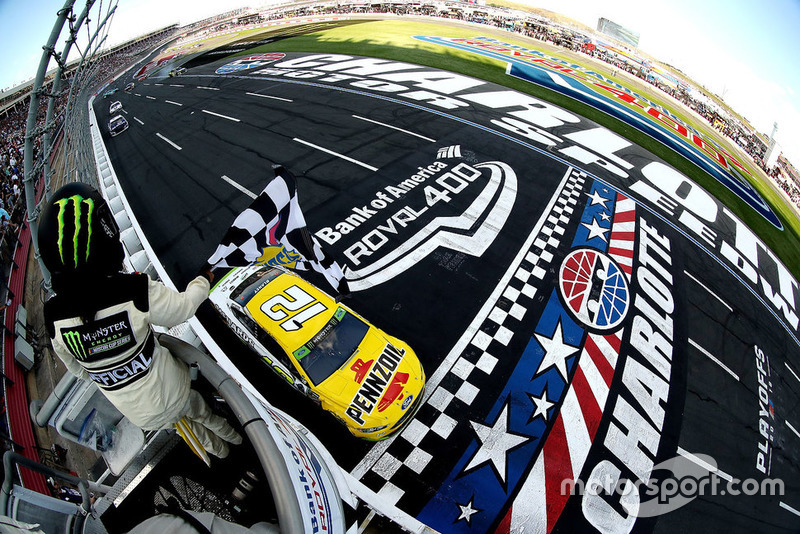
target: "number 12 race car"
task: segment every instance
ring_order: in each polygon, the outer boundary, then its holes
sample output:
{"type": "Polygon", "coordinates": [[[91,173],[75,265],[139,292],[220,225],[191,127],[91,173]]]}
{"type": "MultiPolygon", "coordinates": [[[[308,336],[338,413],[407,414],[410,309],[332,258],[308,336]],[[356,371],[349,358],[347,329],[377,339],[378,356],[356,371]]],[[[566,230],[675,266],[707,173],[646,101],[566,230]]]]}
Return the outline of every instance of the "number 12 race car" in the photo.
{"type": "Polygon", "coordinates": [[[402,428],[410,421],[421,404],[425,383],[425,374],[415,352],[405,343],[388,335],[302,278],[283,270],[262,266],[232,269],[211,291],[210,299],[215,308],[234,332],[261,357],[270,368],[345,424],[353,435],[370,440],[384,439],[402,428]]]}

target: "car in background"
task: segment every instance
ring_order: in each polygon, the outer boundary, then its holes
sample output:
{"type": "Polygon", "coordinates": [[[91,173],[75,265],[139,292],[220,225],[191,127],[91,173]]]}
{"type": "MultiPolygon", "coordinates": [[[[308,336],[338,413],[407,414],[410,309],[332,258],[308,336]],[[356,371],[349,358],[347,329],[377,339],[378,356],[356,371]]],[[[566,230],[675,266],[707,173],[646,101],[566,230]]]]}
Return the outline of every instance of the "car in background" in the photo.
{"type": "Polygon", "coordinates": [[[103,94],[103,98],[107,98],[108,96],[112,95],[118,91],[118,88],[113,88],[107,91],[103,94]]]}
{"type": "Polygon", "coordinates": [[[130,93],[128,92],[132,91],[135,86],[135,85],[132,81],[125,86],[124,91],[130,93]]]}
{"type": "Polygon", "coordinates": [[[110,114],[112,115],[119,112],[122,108],[123,107],[120,101],[115,101],[110,104],[109,113],[110,114]]]}
{"type": "Polygon", "coordinates": [[[122,115],[118,115],[109,120],[109,131],[111,136],[115,136],[129,128],[128,122],[122,115]]]}
{"type": "Polygon", "coordinates": [[[370,440],[383,440],[403,428],[412,419],[422,402],[425,385],[425,373],[414,351],[404,342],[385,333],[316,287],[298,276],[278,268],[257,265],[231,269],[209,293],[212,304],[234,333],[257,353],[268,367],[343,423],[354,436],[370,440]]]}
{"type": "Polygon", "coordinates": [[[183,67],[179,67],[173,69],[169,71],[169,76],[171,77],[175,77],[179,76],[183,74],[187,71],[187,69],[183,67]]]}

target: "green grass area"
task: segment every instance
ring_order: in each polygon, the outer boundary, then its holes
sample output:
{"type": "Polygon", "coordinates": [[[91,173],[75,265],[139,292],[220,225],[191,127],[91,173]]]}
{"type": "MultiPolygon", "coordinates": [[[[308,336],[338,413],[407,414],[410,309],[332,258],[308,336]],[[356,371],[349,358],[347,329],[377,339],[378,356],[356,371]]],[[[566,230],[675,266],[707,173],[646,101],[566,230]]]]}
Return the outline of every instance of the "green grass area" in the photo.
{"type": "MultiPolygon", "coordinates": [[[[407,62],[460,73],[502,85],[553,103],[604,126],[654,154],[693,180],[715,196],[741,218],[776,254],[793,273],[800,280],[800,220],[781,195],[768,184],[766,176],[749,162],[742,161],[754,176],[747,178],[777,214],[786,229],[778,231],[736,195],[694,164],[664,145],[631,126],[581,102],[544,88],[506,75],[504,62],[446,47],[415,40],[410,36],[417,35],[433,35],[451,37],[493,36],[507,42],[542,51],[546,54],[593,68],[575,54],[558,51],[548,45],[489,28],[468,27],[443,21],[439,23],[405,20],[366,21],[287,38],[246,51],[246,53],[275,51],[288,52],[333,53],[374,57],[407,62]]],[[[703,121],[699,122],[666,101],[655,89],[645,85],[635,87],[627,80],[616,78],[621,84],[671,110],[706,136],[724,146],[721,136],[703,121]]],[[[252,32],[238,37],[253,37],[252,32]]]]}

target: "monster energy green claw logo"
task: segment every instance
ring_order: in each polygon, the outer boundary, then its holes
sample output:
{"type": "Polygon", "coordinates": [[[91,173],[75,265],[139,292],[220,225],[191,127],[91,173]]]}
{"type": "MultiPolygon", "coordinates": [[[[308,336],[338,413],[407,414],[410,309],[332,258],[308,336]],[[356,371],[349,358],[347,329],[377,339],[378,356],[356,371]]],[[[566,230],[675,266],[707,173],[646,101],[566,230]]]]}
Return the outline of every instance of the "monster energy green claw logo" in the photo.
{"type": "Polygon", "coordinates": [[[62,333],[64,341],[71,352],[78,358],[84,361],[88,356],[82,343],[80,337],[80,333],[76,331],[62,333]]]}
{"type": "Polygon", "coordinates": [[[66,207],[71,201],[73,205],[74,220],[73,243],[74,266],[78,267],[78,259],[79,237],[81,226],[82,209],[84,204],[88,207],[87,218],[88,233],[87,238],[85,259],[88,261],[90,253],[90,249],[92,228],[92,217],[94,209],[94,200],[90,198],[84,198],[79,195],[74,195],[70,197],[56,201],[56,203],[59,207],[58,220],[58,238],[57,243],[62,264],[65,264],[63,247],[65,226],[64,220],[66,211],[66,207]]]}

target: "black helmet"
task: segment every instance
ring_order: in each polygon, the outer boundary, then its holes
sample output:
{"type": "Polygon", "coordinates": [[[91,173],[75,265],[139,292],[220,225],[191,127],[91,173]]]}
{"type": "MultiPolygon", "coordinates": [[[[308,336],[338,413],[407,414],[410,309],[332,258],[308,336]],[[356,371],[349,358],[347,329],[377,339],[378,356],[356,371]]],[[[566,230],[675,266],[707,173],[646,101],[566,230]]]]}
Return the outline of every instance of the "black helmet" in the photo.
{"type": "Polygon", "coordinates": [[[46,205],[40,218],[38,237],[39,249],[43,263],[55,278],[109,274],[121,271],[123,267],[124,252],[119,236],[119,228],[107,203],[97,190],[85,184],[74,182],[66,185],[57,190],[46,205]]]}

